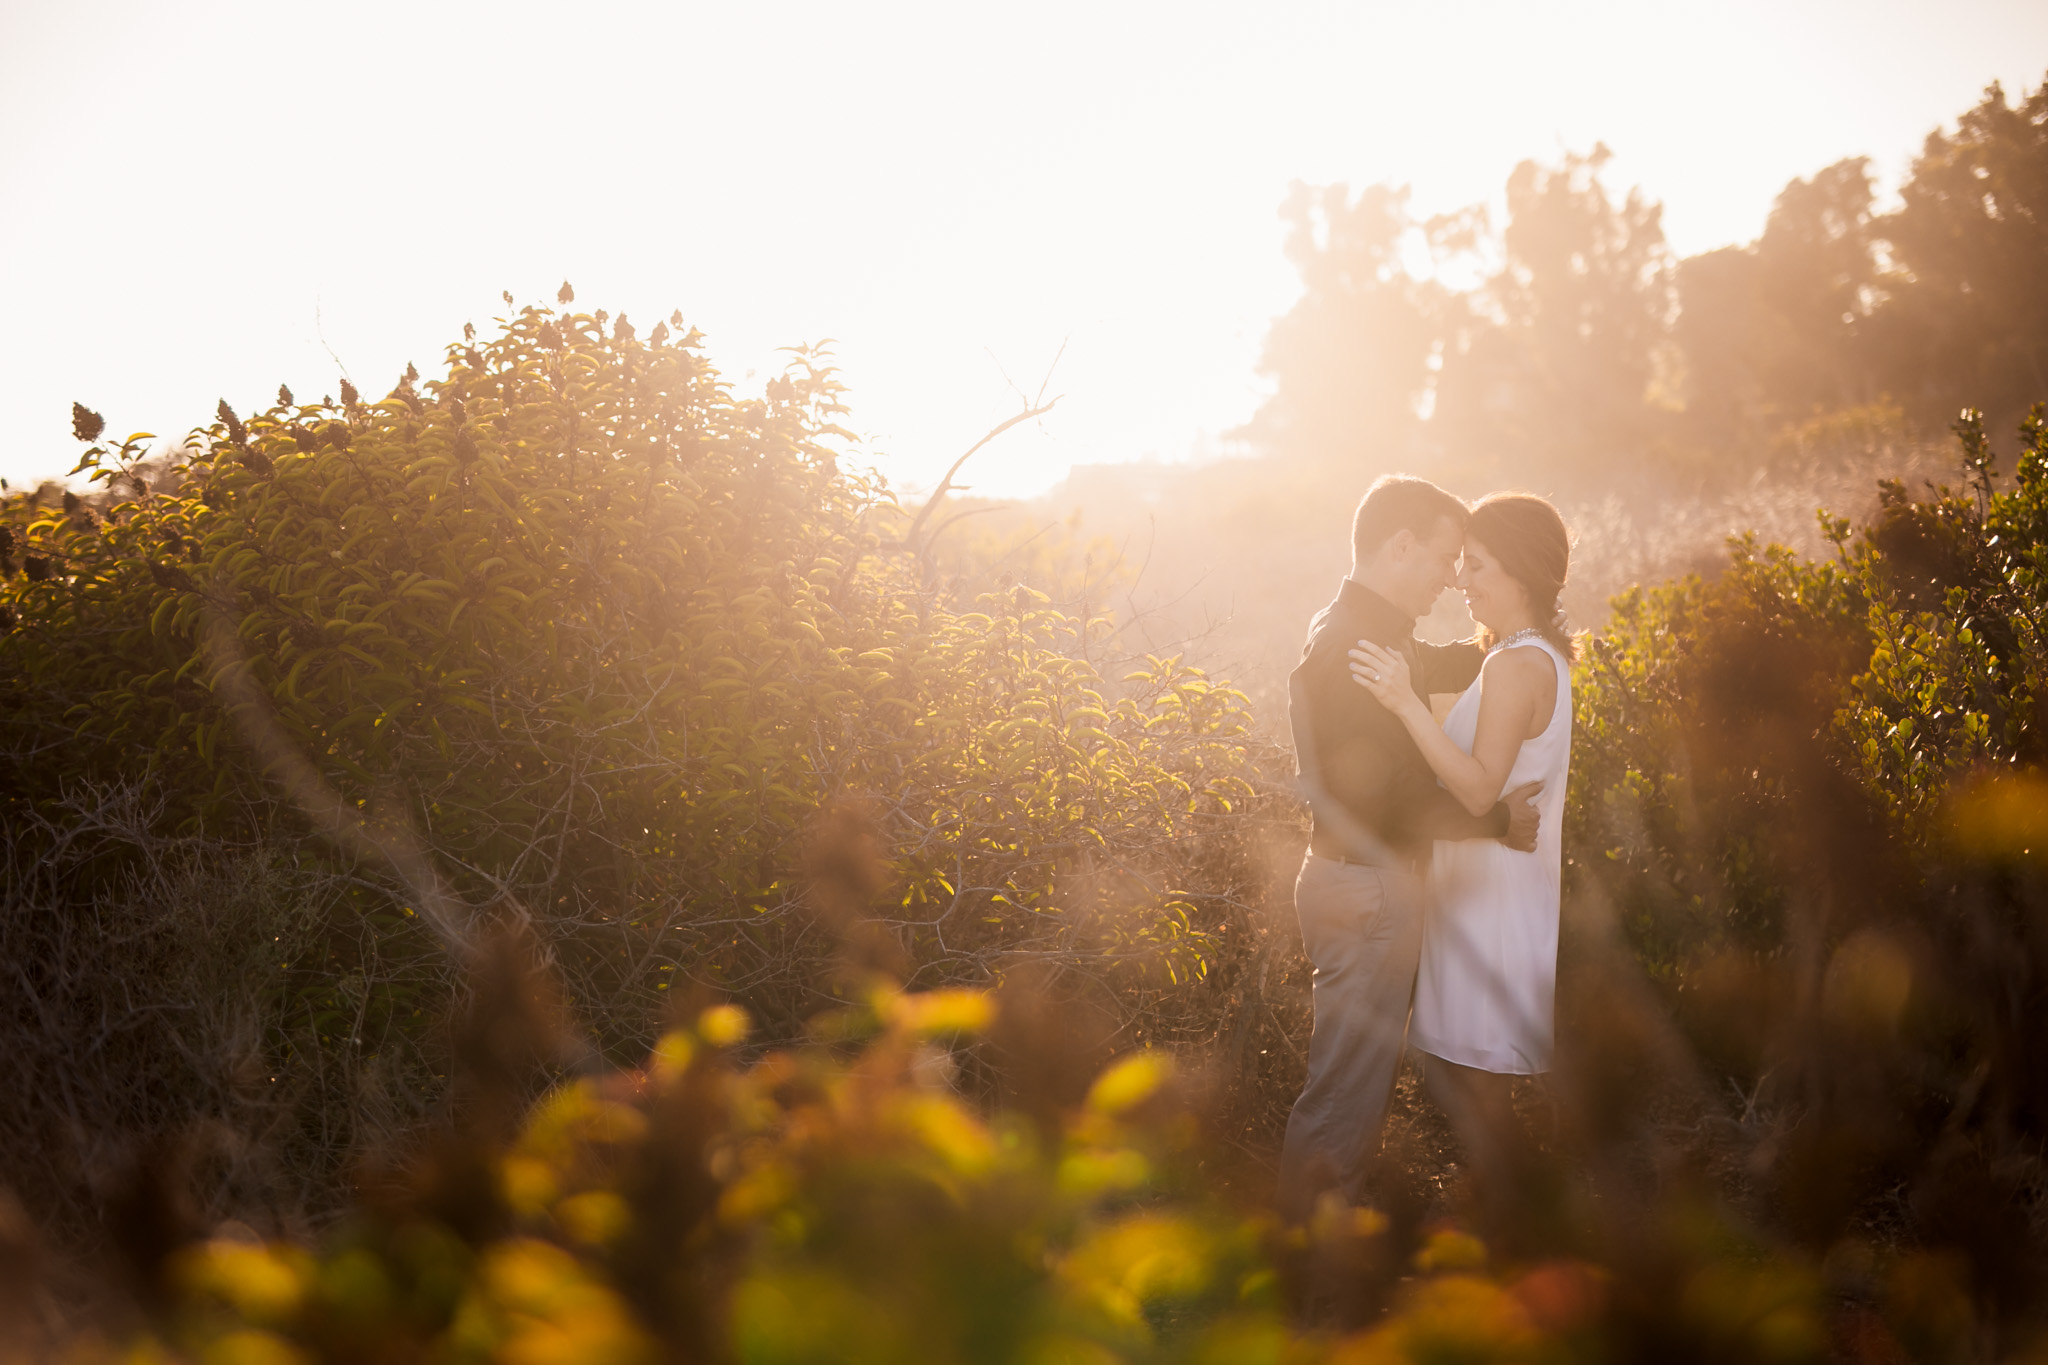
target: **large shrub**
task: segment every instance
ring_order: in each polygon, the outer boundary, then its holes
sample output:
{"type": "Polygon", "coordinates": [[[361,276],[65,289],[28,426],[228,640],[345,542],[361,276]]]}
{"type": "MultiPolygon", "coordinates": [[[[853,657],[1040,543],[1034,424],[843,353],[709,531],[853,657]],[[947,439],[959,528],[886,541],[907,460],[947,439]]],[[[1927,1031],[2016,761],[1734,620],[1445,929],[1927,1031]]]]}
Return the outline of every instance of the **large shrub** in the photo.
{"type": "MultiPolygon", "coordinates": [[[[98,416],[77,410],[94,497],[6,501],[0,598],[0,817],[21,828],[59,818],[86,788],[142,790],[160,835],[285,850],[342,878],[330,926],[277,968],[275,1017],[321,1021],[279,1063],[318,1065],[308,1047],[364,1056],[418,1037],[441,1013],[481,922],[511,918],[532,923],[600,1049],[640,1056],[672,995],[735,997],[785,1036],[846,989],[839,953],[915,984],[986,980],[1031,962],[1143,1037],[1204,1036],[1218,1028],[1227,999],[1209,969],[1244,934],[1250,862],[1234,815],[1256,791],[1243,699],[1173,658],[1103,674],[1099,623],[1067,616],[1027,586],[964,603],[928,589],[894,545],[905,523],[884,484],[843,464],[840,389],[823,354],[802,351],[759,401],[736,399],[688,333],[531,306],[449,348],[440,378],[408,374],[383,400],[295,401],[242,417],[226,407],[168,470],[139,460],[144,441],[101,442],[98,416]],[[882,860],[851,893],[807,897],[807,867],[874,845],[882,860]]],[[[123,884],[139,845],[112,841],[66,880],[80,898],[123,884]]]]}
{"type": "Polygon", "coordinates": [[[1921,877],[1939,856],[1984,844],[1950,818],[1958,781],[2037,768],[2048,756],[2036,704],[2048,659],[2041,630],[2048,619],[2048,445],[2039,411],[2022,428],[2023,449],[2010,488],[1999,490],[1989,441],[1974,413],[1957,424],[1969,486],[1917,499],[1899,482],[1882,484],[1878,518],[1858,533],[1846,520],[1819,514],[1837,558],[1819,563],[1740,536],[1724,573],[1623,592],[1581,666],[1569,839],[1577,882],[1616,897],[1647,966],[1666,973],[1694,954],[1732,944],[1767,952],[1785,944],[1783,901],[1804,878],[1788,842],[1836,832],[1819,827],[1854,790],[1869,802],[1859,816],[1871,861],[1904,856],[1921,877]]]}
{"type": "MultiPolygon", "coordinates": [[[[1761,1222],[1813,1249],[1887,1242],[1947,1249],[1954,1288],[1990,1320],[2029,1320],[2048,1246],[2048,1177],[2038,1143],[2048,1123],[2048,908],[2040,873],[2048,848],[2041,696],[2048,606],[2048,429],[2035,409],[2014,476],[2001,483],[1981,424],[1969,413],[1959,425],[1967,485],[1917,498],[1893,484],[1869,527],[1823,518],[1838,555],[1822,564],[1740,542],[1727,573],[1625,596],[1577,675],[1579,738],[1567,837],[1578,906],[1607,910],[1657,979],[1712,1089],[1737,1100],[1716,1119],[1735,1146],[1732,1183],[1761,1222]]],[[[1600,1005],[1563,983],[1565,1011],[1597,1017],[1600,1005]]]]}

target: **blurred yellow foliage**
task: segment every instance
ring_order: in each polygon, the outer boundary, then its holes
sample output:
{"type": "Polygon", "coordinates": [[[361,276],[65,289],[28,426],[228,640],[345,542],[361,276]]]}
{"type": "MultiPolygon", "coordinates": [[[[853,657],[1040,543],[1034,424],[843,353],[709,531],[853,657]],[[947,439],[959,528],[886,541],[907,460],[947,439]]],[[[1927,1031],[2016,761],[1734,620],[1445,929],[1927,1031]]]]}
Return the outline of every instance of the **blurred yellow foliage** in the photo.
{"type": "Polygon", "coordinates": [[[1116,1063],[1098,1078],[1087,1094],[1087,1107],[1093,1112],[1112,1116],[1121,1114],[1141,1104],[1155,1094],[1172,1074],[1171,1058],[1155,1053],[1139,1053],[1116,1063]]]}
{"type": "MultiPolygon", "coordinates": [[[[1608,1361],[1641,1323],[1616,1310],[1612,1271],[1579,1260],[1500,1261],[1468,1230],[1440,1225],[1412,1253],[1413,1274],[1389,1279],[1391,1304],[1371,1327],[1341,1335],[1295,1322],[1287,1311],[1288,1264],[1333,1249],[1354,1274],[1401,1235],[1382,1213],[1328,1199],[1297,1235],[1216,1202],[1196,1175],[1169,1057],[1140,1050],[1112,1063],[1051,1131],[918,1081],[915,1061],[932,1033],[998,1024],[994,999],[953,990],[920,996],[877,987],[868,998],[877,1031],[857,1049],[836,1041],[762,1054],[743,1068],[710,1040],[735,1036],[732,1014],[709,1012],[661,1041],[643,1072],[572,1079],[542,1098],[496,1164],[499,1211],[456,1232],[426,1202],[338,1228],[326,1249],[217,1239],[183,1252],[177,1263],[178,1309],[128,1347],[133,1362],[337,1362],[380,1357],[516,1365],[635,1365],[673,1358],[768,1362],[1186,1362],[1190,1365],[1348,1365],[1608,1361]]],[[[1819,1278],[1807,1264],[1737,1241],[1703,1204],[1672,1224],[1672,1322],[1717,1359],[1818,1361],[1826,1345],[1819,1278]]],[[[1892,1266],[1893,1329],[1902,1341],[1951,1341],[1971,1317],[1952,1262],[1908,1257],[1892,1266]]],[[[1844,961],[1882,962],[1880,950],[1850,942],[1844,961]]]]}
{"type": "Polygon", "coordinates": [[[1959,845],[1980,857],[2048,862],[2048,780],[2033,772],[1988,777],[1962,789],[1949,804],[1949,829],[1959,845]]]}

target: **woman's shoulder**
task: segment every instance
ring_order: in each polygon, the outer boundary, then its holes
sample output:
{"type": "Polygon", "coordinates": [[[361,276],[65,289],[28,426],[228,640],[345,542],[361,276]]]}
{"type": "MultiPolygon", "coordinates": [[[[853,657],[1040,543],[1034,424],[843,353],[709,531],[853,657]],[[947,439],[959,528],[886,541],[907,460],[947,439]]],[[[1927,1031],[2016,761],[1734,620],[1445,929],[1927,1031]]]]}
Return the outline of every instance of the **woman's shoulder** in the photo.
{"type": "Polygon", "coordinates": [[[1499,684],[1543,685],[1556,676],[1557,656],[1542,642],[1530,641],[1496,650],[1487,657],[1481,669],[1490,687],[1499,684]]]}
{"type": "Polygon", "coordinates": [[[1567,686],[1555,655],[1540,642],[1532,641],[1497,650],[1488,657],[1482,669],[1485,700],[1499,703],[1515,713],[1527,708],[1532,717],[1531,724],[1554,708],[1558,689],[1567,686]]]}

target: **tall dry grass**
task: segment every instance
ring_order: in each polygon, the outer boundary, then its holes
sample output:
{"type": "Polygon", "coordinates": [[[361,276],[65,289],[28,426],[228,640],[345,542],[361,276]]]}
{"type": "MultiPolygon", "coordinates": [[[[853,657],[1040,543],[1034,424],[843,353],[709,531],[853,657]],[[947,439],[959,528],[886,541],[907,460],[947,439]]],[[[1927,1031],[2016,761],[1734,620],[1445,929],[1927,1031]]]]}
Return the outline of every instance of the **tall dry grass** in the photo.
{"type": "Polygon", "coordinates": [[[0,1157],[8,1186],[52,1242],[59,1264],[88,1264],[123,1222],[150,1215],[135,1205],[134,1172],[166,1164],[179,1172],[183,1215],[209,1227],[235,1219],[269,1235],[308,1235],[346,1201],[351,1165],[404,1147],[433,1116],[447,1059],[422,1051],[417,1034],[378,1025],[371,993],[407,992],[422,1009],[439,1009],[454,974],[380,952],[378,928],[359,909],[360,884],[346,872],[301,861],[286,843],[239,846],[162,834],[160,811],[141,785],[74,789],[60,808],[30,814],[0,831],[0,955],[8,980],[1,994],[0,1157]]]}

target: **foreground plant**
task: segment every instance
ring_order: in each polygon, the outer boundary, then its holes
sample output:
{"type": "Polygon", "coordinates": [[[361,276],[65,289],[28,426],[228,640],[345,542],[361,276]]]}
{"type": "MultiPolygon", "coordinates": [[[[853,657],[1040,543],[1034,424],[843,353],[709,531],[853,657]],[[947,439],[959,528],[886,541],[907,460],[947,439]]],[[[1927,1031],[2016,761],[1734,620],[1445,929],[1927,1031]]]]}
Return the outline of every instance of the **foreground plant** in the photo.
{"type": "Polygon", "coordinates": [[[1389,1222],[1371,1211],[1325,1207],[1312,1227],[1285,1234],[1266,1219],[1231,1212],[1198,1178],[1203,1136],[1187,1083],[1163,1054],[1135,1052],[1096,1076],[1081,1102],[1050,1120],[972,1105],[948,1086],[949,1060],[994,1023],[997,1000],[971,990],[905,994],[877,986],[865,1001],[819,1023],[826,1040],[741,1061],[748,1020],[733,1006],[714,1007],[661,1039],[644,1069],[571,1081],[544,1096],[509,1139],[451,1138],[317,1246],[222,1235],[174,1249],[154,1272],[165,1288],[151,1327],[122,1342],[88,1335],[71,1349],[132,1360],[341,1361],[394,1358],[487,1361],[1183,1361],[1572,1359],[1597,1348],[1608,1316],[1609,1276],[1577,1261],[1552,1261],[1489,1278],[1484,1248],[1467,1234],[1442,1229],[1407,1266],[1389,1261],[1389,1222]],[[1292,1326],[1279,1267],[1307,1258],[1338,1268],[1342,1294],[1385,1295],[1390,1274],[1412,1275],[1386,1322],[1352,1335],[1292,1326]]]}
{"type": "MultiPolygon", "coordinates": [[[[1727,1171],[1722,1190],[1751,1226],[1830,1270],[1830,1290],[1873,1316],[1895,1310],[1901,1350],[1973,1336],[1980,1358],[2001,1358],[2041,1339],[2048,1250],[2048,1065],[2048,863],[2048,735],[2040,705],[2048,670],[2048,415],[2038,406],[2021,427],[2018,466],[2003,478],[1977,413],[1957,422],[1964,484],[1918,496],[1886,484],[1878,517],[1867,528],[1822,515],[1837,555],[1820,563],[1740,540],[1726,573],[1625,595],[1576,678],[1579,734],[1568,842],[1587,924],[1609,918],[1658,984],[1664,1010],[1642,1011],[1635,1075],[1707,1093],[1689,1160],[1727,1171]]],[[[1587,1051],[1622,1054],[1611,1000],[1560,991],[1587,1051]]]]}

